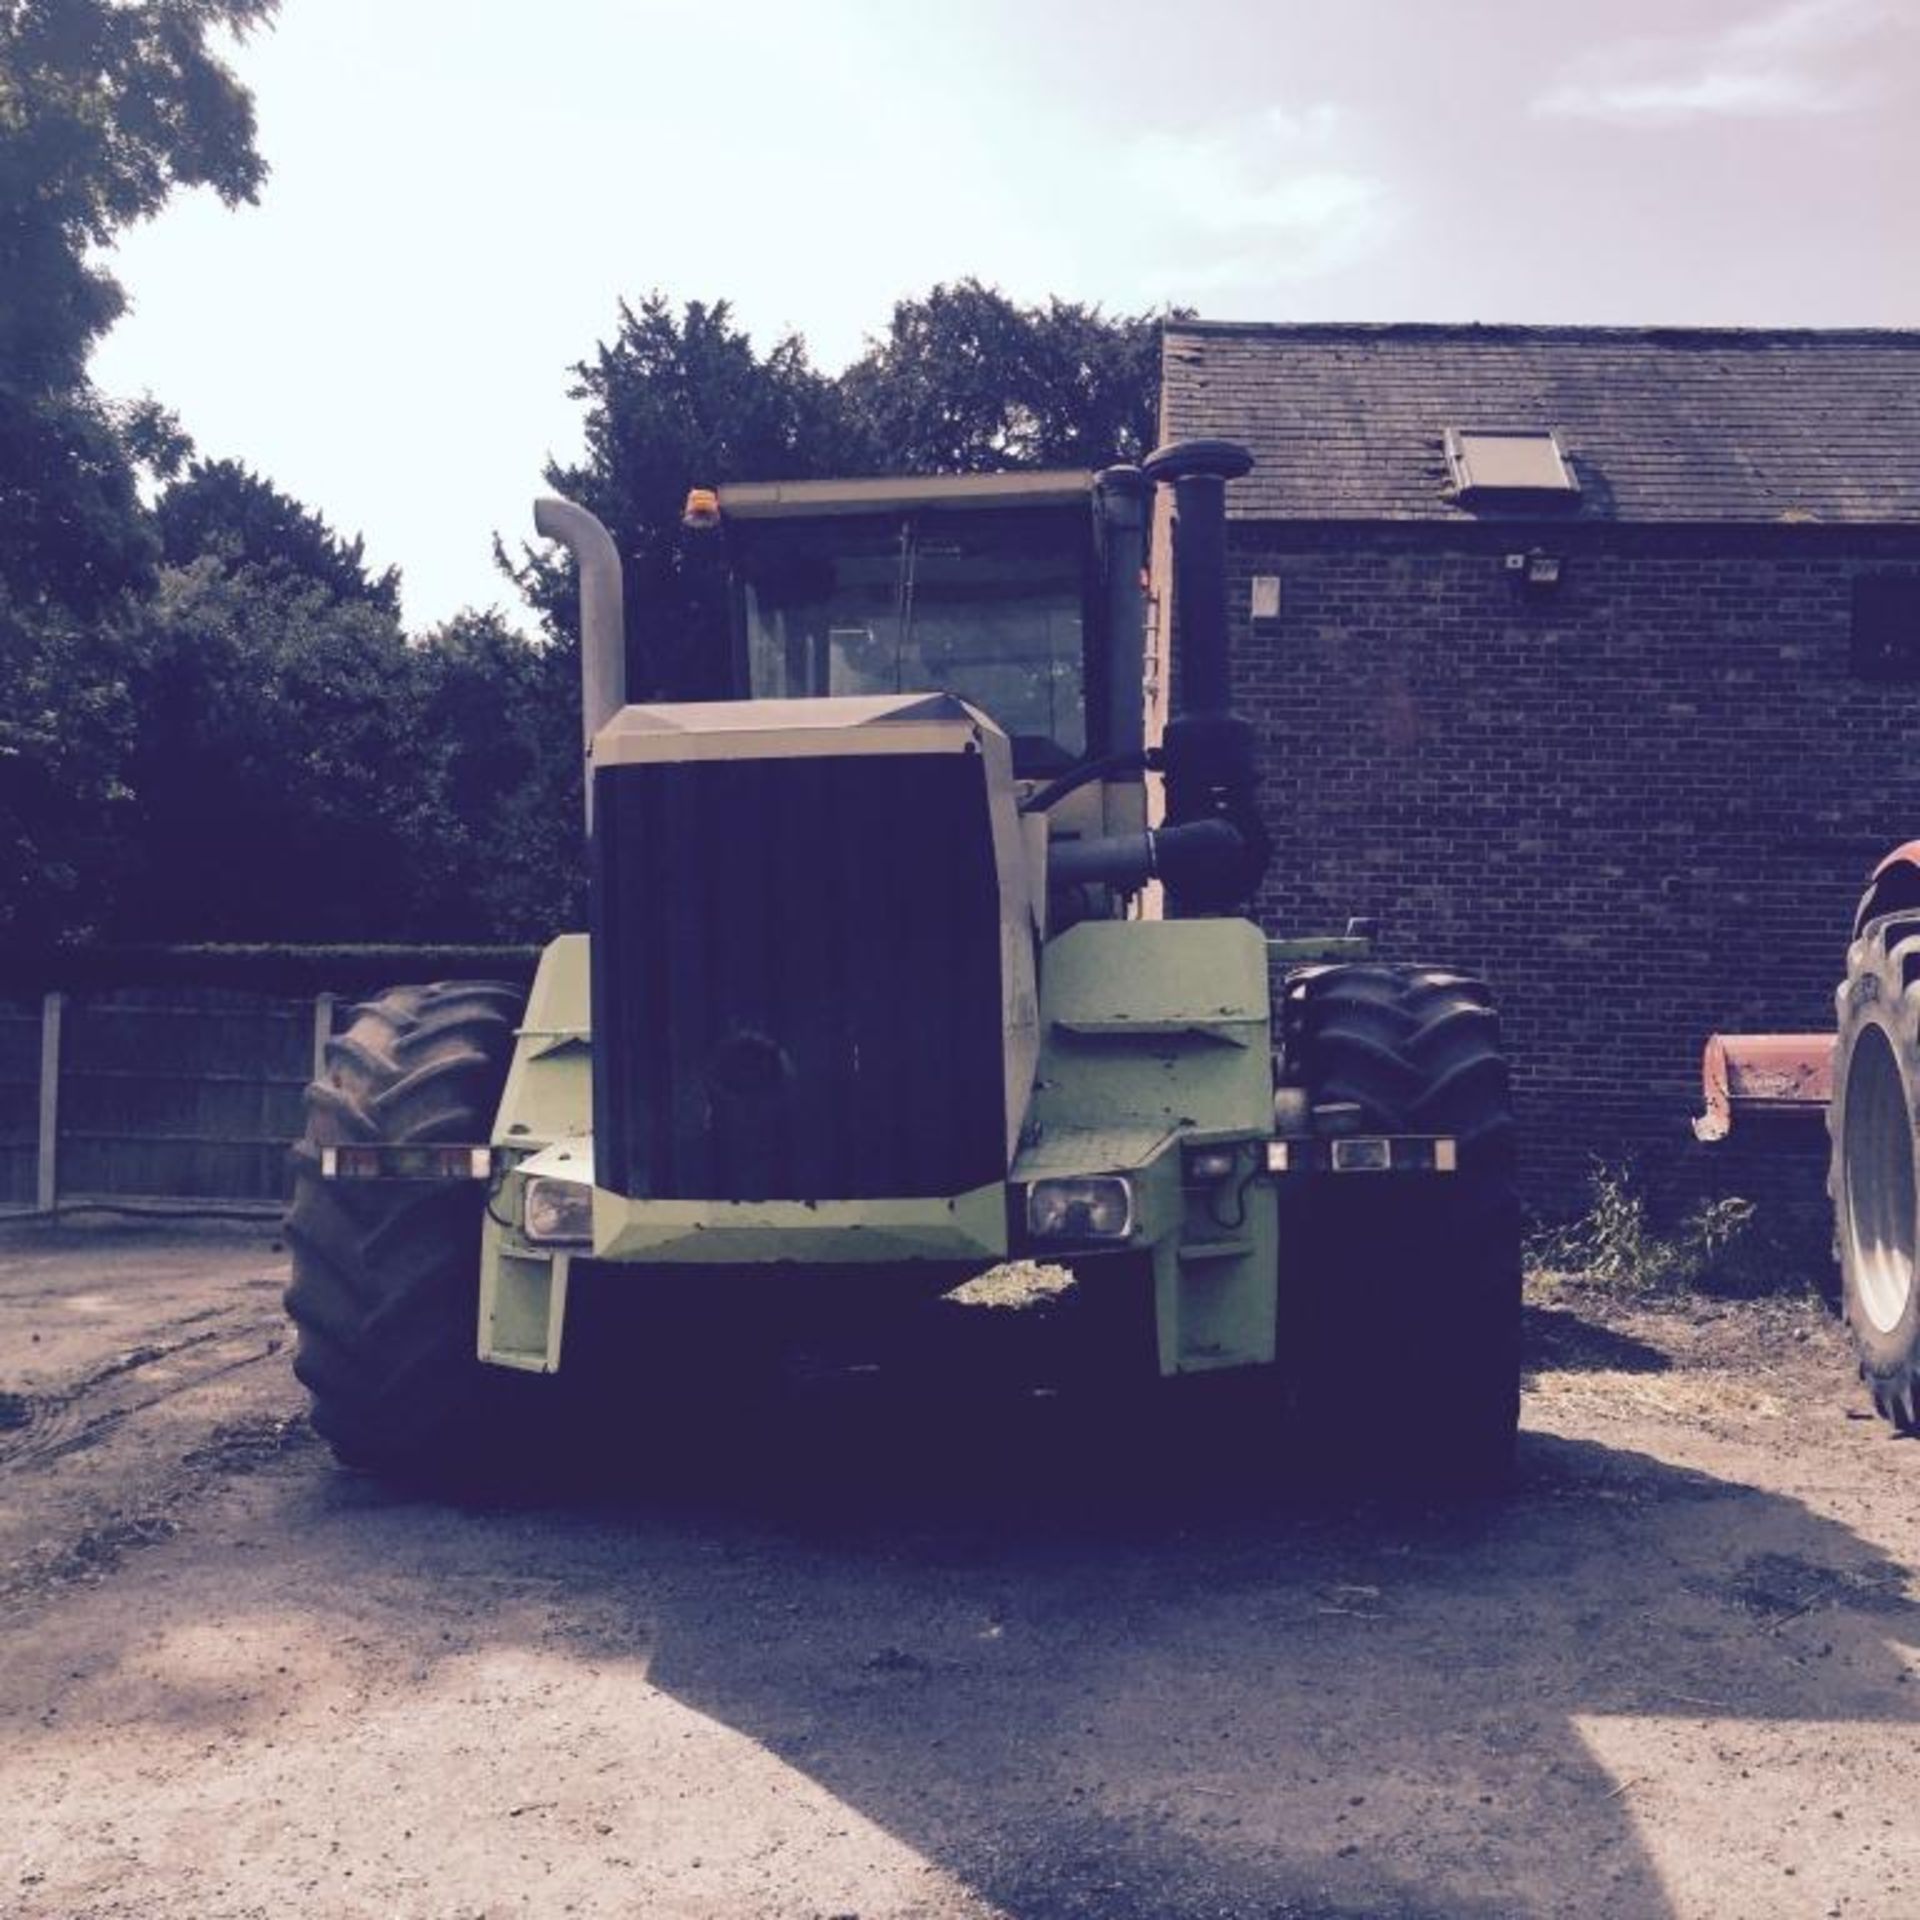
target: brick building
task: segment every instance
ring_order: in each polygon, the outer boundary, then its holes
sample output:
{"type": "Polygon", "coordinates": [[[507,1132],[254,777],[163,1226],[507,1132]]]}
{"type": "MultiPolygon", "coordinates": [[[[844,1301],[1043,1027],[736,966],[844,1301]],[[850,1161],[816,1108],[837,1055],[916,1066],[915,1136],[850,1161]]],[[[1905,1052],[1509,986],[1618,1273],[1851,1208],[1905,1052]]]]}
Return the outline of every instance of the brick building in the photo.
{"type": "Polygon", "coordinates": [[[1853,903],[1874,859],[1920,829],[1920,334],[1175,323],[1165,334],[1162,438],[1220,436],[1247,444],[1259,464],[1229,490],[1236,699],[1265,735],[1264,783],[1278,851],[1258,907],[1271,932],[1338,929],[1355,913],[1378,920],[1386,957],[1445,961],[1487,975],[1500,995],[1526,1136],[1528,1199],[1544,1212],[1578,1203],[1592,1158],[1631,1162],[1673,1194],[1766,1179],[1765,1154],[1818,1171],[1818,1142],[1745,1139],[1711,1151],[1691,1143],[1701,1045],[1709,1031],[1826,1027],[1853,903]]]}

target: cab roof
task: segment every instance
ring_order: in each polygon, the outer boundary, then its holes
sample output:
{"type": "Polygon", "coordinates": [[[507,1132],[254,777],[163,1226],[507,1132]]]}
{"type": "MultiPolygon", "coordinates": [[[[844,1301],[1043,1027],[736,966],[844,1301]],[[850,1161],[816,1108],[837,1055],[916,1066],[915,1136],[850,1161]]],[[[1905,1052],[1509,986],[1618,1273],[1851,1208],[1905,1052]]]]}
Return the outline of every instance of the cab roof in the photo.
{"type": "Polygon", "coordinates": [[[747,519],[867,514],[925,509],[959,510],[1082,504],[1089,499],[1095,478],[1090,470],[1043,470],[1012,473],[736,482],[717,488],[722,518],[747,519]]]}

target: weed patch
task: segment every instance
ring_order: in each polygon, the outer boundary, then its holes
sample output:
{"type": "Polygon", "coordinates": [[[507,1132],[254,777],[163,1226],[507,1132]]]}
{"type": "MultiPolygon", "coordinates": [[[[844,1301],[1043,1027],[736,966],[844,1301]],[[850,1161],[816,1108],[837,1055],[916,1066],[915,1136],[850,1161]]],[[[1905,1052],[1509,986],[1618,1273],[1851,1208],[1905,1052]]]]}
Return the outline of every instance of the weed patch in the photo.
{"type": "Polygon", "coordinates": [[[1732,1195],[1700,1203],[1669,1229],[1653,1224],[1646,1199],[1628,1168],[1602,1164],[1590,1175],[1590,1206],[1578,1219],[1535,1236],[1527,1249],[1528,1268],[1544,1283],[1560,1281],[1624,1296],[1645,1297],[1719,1290],[1752,1293],[1754,1259],[1762,1238],[1755,1232],[1756,1210],[1753,1201],[1732,1195]]]}

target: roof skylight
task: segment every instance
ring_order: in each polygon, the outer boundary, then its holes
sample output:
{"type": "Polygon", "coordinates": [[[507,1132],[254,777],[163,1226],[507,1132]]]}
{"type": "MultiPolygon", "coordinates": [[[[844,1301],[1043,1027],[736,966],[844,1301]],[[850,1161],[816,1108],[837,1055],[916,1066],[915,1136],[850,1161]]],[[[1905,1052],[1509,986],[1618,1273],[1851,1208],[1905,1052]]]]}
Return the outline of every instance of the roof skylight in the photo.
{"type": "Polygon", "coordinates": [[[1516,495],[1530,501],[1539,496],[1577,496],[1579,487],[1557,430],[1479,430],[1448,427],[1445,434],[1445,450],[1455,492],[1463,505],[1496,504],[1516,495]]]}

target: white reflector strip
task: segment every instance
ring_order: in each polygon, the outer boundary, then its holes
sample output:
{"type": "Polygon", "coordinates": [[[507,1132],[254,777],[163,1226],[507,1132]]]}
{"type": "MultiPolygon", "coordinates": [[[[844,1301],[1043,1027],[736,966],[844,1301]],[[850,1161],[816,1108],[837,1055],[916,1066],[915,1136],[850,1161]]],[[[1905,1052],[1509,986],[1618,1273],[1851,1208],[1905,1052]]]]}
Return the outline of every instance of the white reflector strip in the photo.
{"type": "Polygon", "coordinates": [[[1268,1173],[1454,1173],[1458,1171],[1458,1142],[1450,1137],[1338,1135],[1268,1141],[1265,1151],[1265,1163],[1268,1173]]]}
{"type": "Polygon", "coordinates": [[[1392,1144],[1388,1139],[1350,1136],[1331,1141],[1331,1165],[1334,1172],[1367,1171],[1389,1171],[1393,1163],[1392,1144]]]}
{"type": "Polygon", "coordinates": [[[321,1177],[328,1180],[391,1179],[438,1181],[484,1181],[492,1175],[492,1148],[485,1146],[421,1144],[345,1144],[320,1147],[321,1177]]]}

